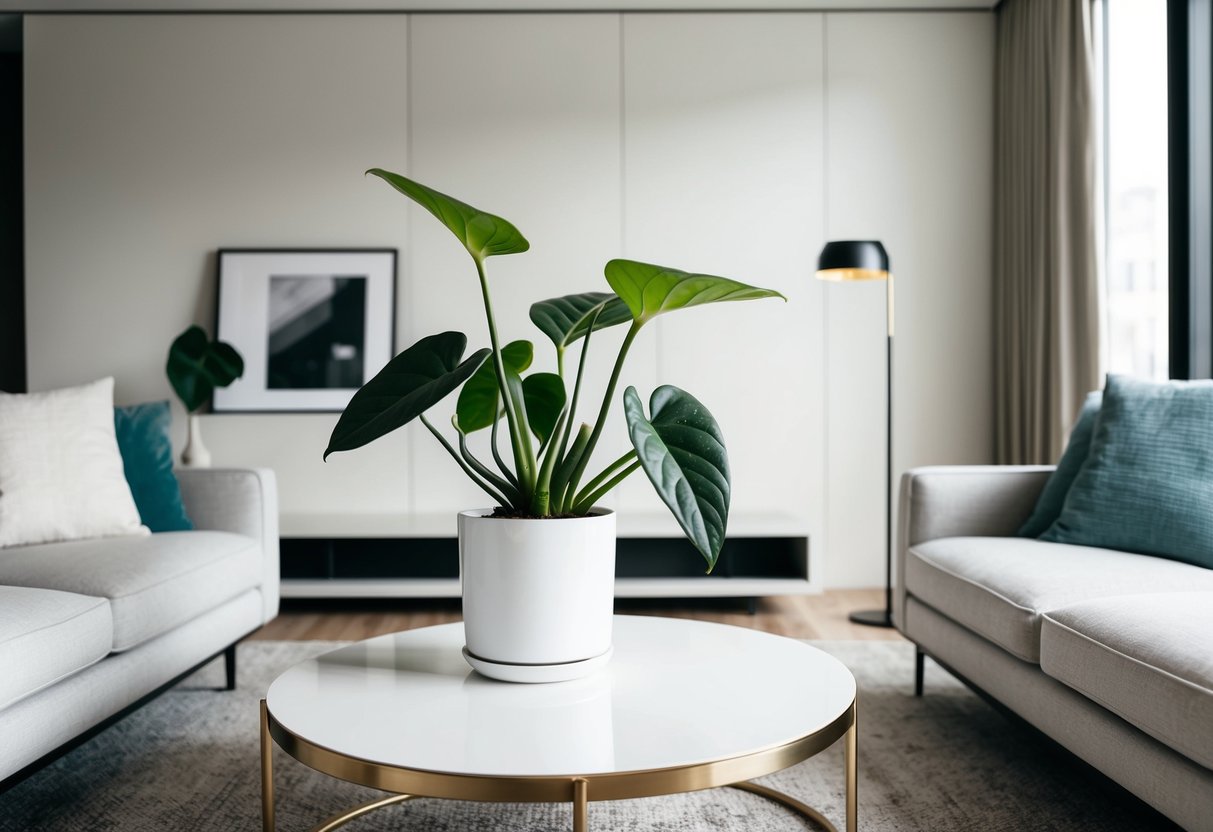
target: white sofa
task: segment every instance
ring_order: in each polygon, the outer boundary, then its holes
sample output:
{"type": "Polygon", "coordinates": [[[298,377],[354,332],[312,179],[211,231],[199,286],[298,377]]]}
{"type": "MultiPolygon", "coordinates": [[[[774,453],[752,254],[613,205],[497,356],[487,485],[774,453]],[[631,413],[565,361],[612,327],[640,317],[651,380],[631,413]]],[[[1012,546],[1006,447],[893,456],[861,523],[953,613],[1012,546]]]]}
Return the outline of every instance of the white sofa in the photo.
{"type": "Polygon", "coordinates": [[[1033,508],[1052,466],[925,467],[908,472],[902,480],[900,541],[896,567],[894,619],[898,629],[919,647],[917,693],[922,693],[922,655],[926,653],[970,685],[988,695],[1187,830],[1213,830],[1213,570],[1162,558],[1013,537],[1033,508]]]}
{"type": "Polygon", "coordinates": [[[225,654],[229,689],[235,684],[235,643],[277,615],[279,578],[277,496],[273,472],[263,470],[190,469],[177,472],[185,505],[196,530],[137,537],[116,537],[0,549],[0,790],[6,789],[164,690],[197,667],[225,654]]]}

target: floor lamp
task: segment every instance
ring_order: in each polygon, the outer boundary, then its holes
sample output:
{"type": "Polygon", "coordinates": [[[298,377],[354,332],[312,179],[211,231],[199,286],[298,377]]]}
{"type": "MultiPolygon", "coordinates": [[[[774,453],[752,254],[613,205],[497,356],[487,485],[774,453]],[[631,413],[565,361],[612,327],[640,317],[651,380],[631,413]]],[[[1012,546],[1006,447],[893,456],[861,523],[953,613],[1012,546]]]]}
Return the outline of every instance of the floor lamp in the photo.
{"type": "Polygon", "coordinates": [[[892,487],[893,473],[892,450],[893,369],[892,364],[894,329],[894,280],[889,268],[889,257],[880,241],[836,241],[826,243],[819,256],[816,277],[821,280],[840,282],[884,280],[887,285],[887,343],[886,362],[887,370],[886,453],[887,457],[886,478],[886,533],[885,537],[886,559],[886,603],[884,609],[853,612],[849,617],[851,621],[869,626],[892,627],[892,487]]]}

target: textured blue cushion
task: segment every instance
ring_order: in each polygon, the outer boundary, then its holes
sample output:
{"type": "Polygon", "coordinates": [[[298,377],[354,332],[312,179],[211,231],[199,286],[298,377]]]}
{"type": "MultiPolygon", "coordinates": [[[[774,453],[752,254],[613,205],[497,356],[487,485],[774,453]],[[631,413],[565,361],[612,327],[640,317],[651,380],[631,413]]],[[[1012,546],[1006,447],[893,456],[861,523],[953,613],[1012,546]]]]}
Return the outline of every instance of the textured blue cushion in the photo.
{"type": "Polygon", "coordinates": [[[1109,375],[1089,454],[1071,487],[1059,517],[1042,536],[1041,540],[1101,547],[1161,556],[1213,568],[1213,381],[1153,383],[1109,375]]]}
{"type": "Polygon", "coordinates": [[[142,521],[152,532],[192,530],[193,526],[185,511],[178,483],[173,472],[173,460],[170,434],[171,418],[169,401],[162,401],[125,407],[115,408],[115,430],[127,480],[142,521]]]}
{"type": "Polygon", "coordinates": [[[1072,429],[1067,446],[1055,470],[1048,480],[1038,499],[1032,514],[1020,529],[1018,536],[1037,538],[1054,523],[1060,514],[1066,497],[1073,483],[1088,455],[1102,399],[1102,392],[1096,391],[1087,395],[1076,422],[1072,429]]]}

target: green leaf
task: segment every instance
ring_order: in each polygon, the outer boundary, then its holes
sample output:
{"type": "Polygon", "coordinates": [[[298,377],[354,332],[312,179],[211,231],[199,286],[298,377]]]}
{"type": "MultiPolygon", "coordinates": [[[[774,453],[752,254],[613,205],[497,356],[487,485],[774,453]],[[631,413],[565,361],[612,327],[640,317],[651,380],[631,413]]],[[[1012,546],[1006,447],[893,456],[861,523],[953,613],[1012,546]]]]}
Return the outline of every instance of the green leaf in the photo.
{"type": "Polygon", "coordinates": [[[539,439],[541,443],[546,442],[555,427],[566,401],[566,393],[563,380],[557,375],[552,373],[536,373],[525,378],[522,383],[523,396],[528,420],[532,431],[539,439]]]}
{"type": "Polygon", "coordinates": [[[403,176],[378,168],[373,168],[366,172],[380,178],[438,218],[460,241],[478,263],[491,256],[521,253],[529,250],[529,243],[516,227],[502,218],[482,211],[403,176]]]}
{"type": "MultiPolygon", "coordinates": [[[[500,415],[500,394],[492,359],[484,362],[464,385],[458,399],[456,409],[456,428],[466,434],[491,426],[500,415]]],[[[532,364],[534,346],[530,341],[520,340],[509,343],[502,350],[502,361],[507,369],[519,375],[532,364]]]]}
{"type": "Polygon", "coordinates": [[[614,259],[605,266],[606,281],[627,305],[635,321],[642,324],[662,313],[688,307],[718,302],[748,300],[774,297],[787,298],[775,291],[752,286],[727,278],[701,274],[693,274],[670,268],[628,260],[614,259]]]}
{"type": "Polygon", "coordinates": [[[611,293],[588,292],[549,299],[533,304],[530,310],[530,318],[537,327],[552,340],[557,349],[563,349],[587,334],[591,321],[594,321],[593,332],[632,320],[631,312],[627,306],[618,296],[611,293]]]}
{"type": "Polygon", "coordinates": [[[670,509],[691,542],[706,558],[709,573],[714,567],[725,539],[731,487],[728,458],[719,426],[708,410],[690,394],[666,384],[656,389],[650,399],[651,418],[646,418],[641,401],[634,387],[628,387],[624,394],[624,408],[631,440],[642,466],[658,494],[670,509]]]}
{"type": "Polygon", "coordinates": [[[243,374],[243,360],[237,351],[229,344],[219,341],[210,341],[204,331],[198,326],[191,326],[174,340],[169,351],[166,367],[166,373],[171,385],[187,410],[192,413],[204,405],[213,393],[215,388],[228,386],[243,374]]]}
{"type": "Polygon", "coordinates": [[[478,369],[490,353],[489,349],[481,349],[460,363],[467,341],[466,336],[458,332],[445,332],[422,339],[395,357],[373,378],[355,393],[333,430],[324,458],[334,452],[351,450],[367,444],[406,424],[427,410],[459,386],[478,369]]]}

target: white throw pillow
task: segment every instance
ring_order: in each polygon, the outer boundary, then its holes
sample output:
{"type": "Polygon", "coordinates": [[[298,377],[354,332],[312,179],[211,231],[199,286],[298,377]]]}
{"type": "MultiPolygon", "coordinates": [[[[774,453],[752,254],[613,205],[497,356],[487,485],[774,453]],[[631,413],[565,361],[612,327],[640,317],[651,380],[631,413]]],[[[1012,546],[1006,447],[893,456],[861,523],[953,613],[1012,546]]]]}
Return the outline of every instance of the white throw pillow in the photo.
{"type": "Polygon", "coordinates": [[[107,536],[146,534],[127,482],[115,433],[113,406],[113,377],[84,385],[55,391],[20,395],[0,393],[0,547],[107,536]]]}

